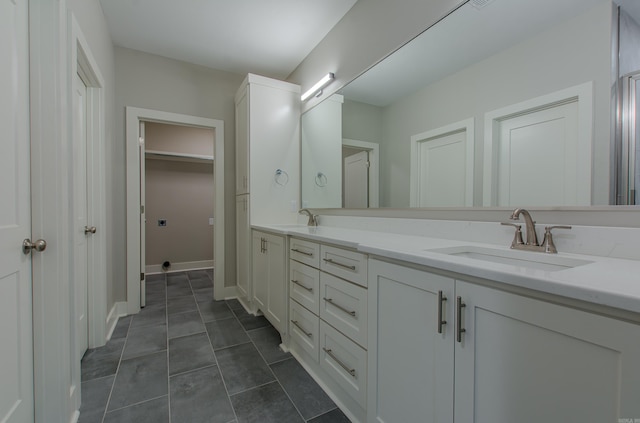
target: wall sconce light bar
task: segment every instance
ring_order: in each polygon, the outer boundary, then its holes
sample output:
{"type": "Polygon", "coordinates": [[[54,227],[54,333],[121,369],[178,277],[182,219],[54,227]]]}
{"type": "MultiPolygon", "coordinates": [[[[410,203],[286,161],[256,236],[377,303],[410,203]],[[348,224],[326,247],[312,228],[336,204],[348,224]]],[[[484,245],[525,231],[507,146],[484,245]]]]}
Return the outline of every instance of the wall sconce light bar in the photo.
{"type": "Polygon", "coordinates": [[[317,92],[321,94],[321,90],[325,87],[332,81],[333,81],[335,77],[334,73],[331,72],[326,75],[320,80],[312,87],[301,96],[301,101],[305,101],[312,96],[317,94],[317,92]]]}

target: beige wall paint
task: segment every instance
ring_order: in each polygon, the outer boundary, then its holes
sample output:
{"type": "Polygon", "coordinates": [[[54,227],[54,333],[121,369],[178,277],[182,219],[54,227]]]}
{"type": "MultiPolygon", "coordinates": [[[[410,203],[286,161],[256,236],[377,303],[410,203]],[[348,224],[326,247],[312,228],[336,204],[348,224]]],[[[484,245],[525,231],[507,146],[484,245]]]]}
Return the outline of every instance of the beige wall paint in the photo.
{"type": "MultiPolygon", "coordinates": [[[[213,216],[214,200],[213,163],[198,163],[170,160],[146,159],[145,195],[146,214],[145,241],[146,265],[158,265],[167,260],[173,263],[213,260],[213,239],[214,227],[209,225],[208,219],[213,216]],[[167,226],[163,227],[158,226],[158,219],[167,219],[167,226]]],[[[145,150],[150,151],[158,151],[205,156],[214,156],[214,134],[213,129],[145,122],[145,150]]]]}
{"type": "Polygon", "coordinates": [[[146,166],[146,260],[146,265],[158,265],[167,260],[173,263],[213,260],[213,240],[214,226],[209,226],[208,219],[213,216],[213,163],[195,163],[166,160],[146,159],[146,166]],[[166,219],[168,225],[164,227],[158,226],[158,219],[166,219]]]}
{"type": "Polygon", "coordinates": [[[153,151],[171,152],[204,156],[214,156],[214,151],[215,134],[213,129],[185,126],[164,124],[155,122],[145,122],[145,149],[153,151]]]}
{"type": "MultiPolygon", "coordinates": [[[[113,261],[116,299],[121,301],[126,298],[125,256],[126,251],[125,208],[125,107],[130,106],[223,120],[225,124],[225,155],[227,159],[223,164],[225,175],[225,221],[216,224],[224,224],[226,228],[235,228],[235,163],[233,159],[235,153],[234,108],[234,94],[245,76],[215,70],[124,48],[115,47],[116,98],[116,118],[115,126],[117,137],[113,147],[113,176],[114,193],[112,206],[117,223],[114,227],[114,250],[117,254],[113,261]]],[[[235,241],[232,230],[231,235],[227,237],[225,260],[225,285],[230,286],[235,284],[235,241]]]]}

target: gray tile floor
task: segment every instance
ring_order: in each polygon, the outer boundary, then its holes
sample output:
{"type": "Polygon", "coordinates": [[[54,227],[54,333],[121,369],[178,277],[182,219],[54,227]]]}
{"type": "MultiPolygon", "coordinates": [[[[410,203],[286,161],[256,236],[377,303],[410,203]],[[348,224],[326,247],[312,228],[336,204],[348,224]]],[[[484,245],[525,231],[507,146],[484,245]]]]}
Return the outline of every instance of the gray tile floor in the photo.
{"type": "Polygon", "coordinates": [[[105,346],[87,351],[82,361],[82,404],[79,423],[147,423],[210,423],[279,422],[343,423],[349,421],[292,356],[279,350],[280,336],[265,318],[249,315],[236,300],[213,301],[212,272],[204,270],[153,276],[147,278],[147,305],[139,314],[120,319],[110,341],[105,346]]]}

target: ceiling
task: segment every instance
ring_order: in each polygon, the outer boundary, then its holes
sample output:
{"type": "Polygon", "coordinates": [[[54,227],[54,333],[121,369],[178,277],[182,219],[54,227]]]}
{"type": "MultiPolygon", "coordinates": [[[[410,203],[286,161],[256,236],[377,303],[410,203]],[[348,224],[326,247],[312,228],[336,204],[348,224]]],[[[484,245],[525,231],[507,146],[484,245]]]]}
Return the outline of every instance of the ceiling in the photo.
{"type": "Polygon", "coordinates": [[[192,0],[100,0],[112,39],[115,45],[239,74],[255,73],[284,80],[339,21],[354,4],[356,0],[192,0]]]}

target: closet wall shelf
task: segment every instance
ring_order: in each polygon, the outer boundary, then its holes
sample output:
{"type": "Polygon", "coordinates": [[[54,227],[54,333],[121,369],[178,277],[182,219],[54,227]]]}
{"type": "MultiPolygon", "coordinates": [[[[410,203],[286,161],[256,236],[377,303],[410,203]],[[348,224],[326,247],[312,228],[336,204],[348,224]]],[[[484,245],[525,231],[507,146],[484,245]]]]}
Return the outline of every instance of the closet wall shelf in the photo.
{"type": "Polygon", "coordinates": [[[145,158],[150,159],[162,160],[181,161],[185,162],[206,163],[213,164],[214,157],[212,156],[183,153],[151,150],[145,150],[145,158]]]}

